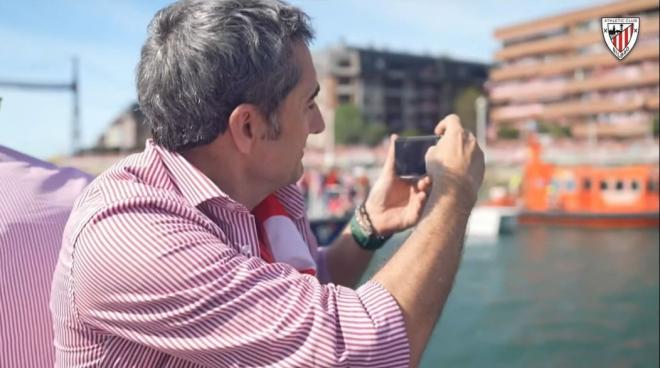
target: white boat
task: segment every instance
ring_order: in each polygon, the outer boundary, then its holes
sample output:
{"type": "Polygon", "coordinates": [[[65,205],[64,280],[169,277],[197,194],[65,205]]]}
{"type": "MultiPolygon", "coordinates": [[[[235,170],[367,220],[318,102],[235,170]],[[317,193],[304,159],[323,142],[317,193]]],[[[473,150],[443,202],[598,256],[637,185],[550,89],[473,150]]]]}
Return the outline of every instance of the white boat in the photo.
{"type": "Polygon", "coordinates": [[[486,206],[476,206],[473,210],[468,221],[467,232],[467,237],[490,238],[497,238],[501,233],[505,233],[514,231],[517,225],[517,219],[519,212],[518,208],[514,207],[486,206]]]}

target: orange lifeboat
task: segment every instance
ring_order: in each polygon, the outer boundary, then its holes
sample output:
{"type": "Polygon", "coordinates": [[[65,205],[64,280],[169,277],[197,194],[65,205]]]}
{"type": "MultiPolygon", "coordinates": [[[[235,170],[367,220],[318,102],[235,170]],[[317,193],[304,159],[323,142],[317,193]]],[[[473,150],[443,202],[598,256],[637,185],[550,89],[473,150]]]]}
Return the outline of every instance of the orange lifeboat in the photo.
{"type": "Polygon", "coordinates": [[[620,166],[572,165],[560,165],[544,162],[541,157],[542,148],[538,141],[532,140],[529,145],[530,155],[524,171],[521,186],[521,195],[522,209],[518,219],[520,224],[541,223],[549,223],[563,225],[592,227],[625,228],[659,227],[659,201],[658,164],[639,164],[620,166]]]}

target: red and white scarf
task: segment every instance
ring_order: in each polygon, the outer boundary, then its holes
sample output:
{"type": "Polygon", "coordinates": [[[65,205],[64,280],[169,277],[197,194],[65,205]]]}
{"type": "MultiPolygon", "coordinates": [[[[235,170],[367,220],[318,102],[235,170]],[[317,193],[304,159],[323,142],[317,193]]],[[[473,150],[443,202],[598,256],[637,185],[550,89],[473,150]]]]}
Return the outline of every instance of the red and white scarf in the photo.
{"type": "Polygon", "coordinates": [[[312,275],[316,275],[316,264],[311,254],[308,246],[289,215],[283,205],[275,195],[271,194],[258,205],[253,210],[259,235],[261,257],[268,262],[277,262],[286,263],[294,267],[300,272],[312,275]]]}

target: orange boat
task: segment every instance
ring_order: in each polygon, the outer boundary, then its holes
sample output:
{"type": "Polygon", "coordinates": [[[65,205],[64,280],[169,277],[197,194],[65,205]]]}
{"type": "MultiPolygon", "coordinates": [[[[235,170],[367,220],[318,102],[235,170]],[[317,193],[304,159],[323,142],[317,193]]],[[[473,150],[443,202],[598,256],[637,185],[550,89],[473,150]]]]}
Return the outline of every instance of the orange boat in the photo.
{"type": "Polygon", "coordinates": [[[659,202],[658,163],[619,166],[571,165],[561,165],[544,162],[541,157],[542,149],[539,141],[533,140],[530,143],[530,156],[526,165],[521,184],[521,192],[522,209],[517,221],[522,224],[547,223],[562,225],[594,227],[625,228],[658,227],[660,223],[659,218],[659,202]]]}

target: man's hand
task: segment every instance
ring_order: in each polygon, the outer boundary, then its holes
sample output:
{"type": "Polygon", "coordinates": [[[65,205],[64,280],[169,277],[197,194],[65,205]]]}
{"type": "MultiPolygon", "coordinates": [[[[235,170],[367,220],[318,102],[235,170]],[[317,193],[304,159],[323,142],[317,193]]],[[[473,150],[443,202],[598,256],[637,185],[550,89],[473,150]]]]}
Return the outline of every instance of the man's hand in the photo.
{"type": "Polygon", "coordinates": [[[433,183],[433,187],[430,194],[435,198],[444,195],[449,195],[455,198],[458,205],[469,213],[476,202],[479,188],[483,180],[485,166],[483,153],[477,143],[473,134],[463,128],[458,117],[452,114],[443,119],[436,127],[434,133],[442,136],[441,140],[434,146],[429,149],[425,157],[427,172],[433,183]]]}
{"type": "Polygon", "coordinates": [[[427,192],[432,182],[427,176],[415,181],[401,179],[395,175],[395,165],[394,142],[397,136],[392,134],[383,170],[371,190],[365,204],[366,209],[377,233],[381,235],[389,235],[406,229],[416,224],[420,217],[427,197],[427,192]]]}

